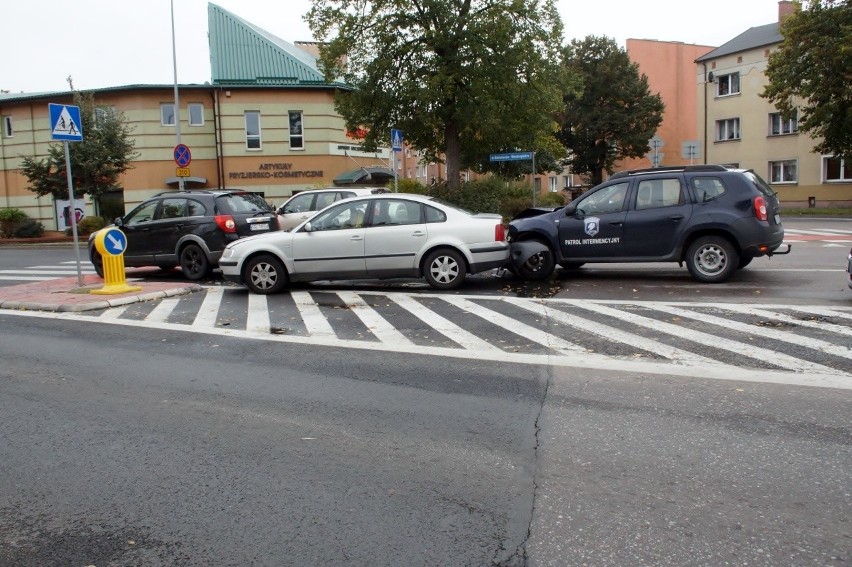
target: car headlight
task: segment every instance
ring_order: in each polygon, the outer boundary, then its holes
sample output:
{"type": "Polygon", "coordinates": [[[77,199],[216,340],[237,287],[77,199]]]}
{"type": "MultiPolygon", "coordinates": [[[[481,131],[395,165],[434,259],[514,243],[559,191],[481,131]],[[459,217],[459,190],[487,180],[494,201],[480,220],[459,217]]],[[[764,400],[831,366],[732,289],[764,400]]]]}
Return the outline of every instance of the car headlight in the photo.
{"type": "Polygon", "coordinates": [[[222,255],[223,258],[228,258],[232,257],[234,253],[234,249],[232,247],[228,246],[229,247],[226,247],[222,255]]]}

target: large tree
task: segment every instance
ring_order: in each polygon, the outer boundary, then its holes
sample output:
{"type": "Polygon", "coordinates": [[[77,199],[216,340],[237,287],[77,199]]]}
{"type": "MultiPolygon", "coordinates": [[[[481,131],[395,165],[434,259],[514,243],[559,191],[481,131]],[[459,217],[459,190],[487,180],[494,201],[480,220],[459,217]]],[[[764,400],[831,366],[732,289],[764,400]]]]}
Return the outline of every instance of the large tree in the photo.
{"type": "Polygon", "coordinates": [[[604,170],[611,174],[615,162],[624,158],[641,157],[650,150],[649,142],[662,121],[664,106],[659,94],[651,94],[646,76],[640,73],[637,65],[631,62],[626,52],[609,37],[589,36],[582,40],[573,40],[564,50],[563,73],[570,78],[579,78],[582,84],[580,89],[568,92],[563,97],[564,107],[558,115],[560,126],[557,137],[571,153],[568,162],[575,173],[588,176],[593,185],[602,182],[604,170]]]}
{"type": "Polygon", "coordinates": [[[326,41],[321,51],[321,64],[328,79],[343,80],[351,89],[341,89],[335,104],[350,130],[365,129],[365,145],[370,148],[388,145],[390,128],[401,128],[408,143],[425,152],[425,159],[446,161],[449,186],[457,186],[461,169],[481,164],[483,155],[504,149],[530,150],[529,145],[542,131],[552,130],[552,113],[559,105],[560,90],[554,81],[563,27],[552,0],[315,0],[306,18],[316,38],[326,41]]]}
{"type": "MultiPolygon", "coordinates": [[[[83,138],[81,142],[70,142],[69,150],[75,197],[88,194],[95,198],[105,192],[117,189],[120,176],[132,166],[132,161],[140,155],[134,151],[135,141],[130,137],[131,129],[122,114],[117,114],[109,107],[97,107],[92,94],[74,91],[74,104],[80,108],[83,138]]],[[[46,157],[26,156],[22,159],[21,172],[28,178],[30,185],[29,189],[40,196],[52,195],[57,199],[68,199],[65,155],[63,143],[50,144],[46,157]]]]}
{"type": "Polygon", "coordinates": [[[798,110],[798,128],[818,140],[814,152],[852,159],[852,0],[810,0],[805,8],[797,2],[797,10],[782,23],[781,30],[784,39],[779,49],[771,54],[766,72],[769,82],[761,95],[774,104],[785,118],[793,118],[798,110]]]}

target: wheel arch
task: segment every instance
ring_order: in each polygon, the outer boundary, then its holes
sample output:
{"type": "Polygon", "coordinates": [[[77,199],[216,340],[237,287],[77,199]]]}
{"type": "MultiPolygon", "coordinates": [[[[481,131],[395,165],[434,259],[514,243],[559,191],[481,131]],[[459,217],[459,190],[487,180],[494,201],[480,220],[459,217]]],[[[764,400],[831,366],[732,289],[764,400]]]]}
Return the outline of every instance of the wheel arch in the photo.
{"type": "Polygon", "coordinates": [[[273,256],[275,258],[281,263],[284,268],[286,276],[289,279],[291,275],[291,271],[286,260],[275,252],[264,248],[256,250],[247,255],[242,261],[240,267],[240,278],[243,283],[246,281],[246,269],[250,261],[254,258],[265,255],[273,256]]]}
{"type": "Polygon", "coordinates": [[[425,272],[424,268],[426,260],[433,252],[444,249],[454,251],[461,255],[464,260],[466,272],[470,274],[471,266],[471,258],[466,251],[459,247],[449,243],[437,243],[422,251],[418,263],[418,271],[421,278],[425,272]]]}
{"type": "Polygon", "coordinates": [[[738,255],[742,255],[742,250],[736,237],[729,231],[718,228],[707,228],[694,231],[686,236],[681,243],[678,253],[678,262],[683,263],[686,259],[686,254],[693,242],[703,237],[710,236],[719,236],[725,238],[734,248],[738,255]]]}

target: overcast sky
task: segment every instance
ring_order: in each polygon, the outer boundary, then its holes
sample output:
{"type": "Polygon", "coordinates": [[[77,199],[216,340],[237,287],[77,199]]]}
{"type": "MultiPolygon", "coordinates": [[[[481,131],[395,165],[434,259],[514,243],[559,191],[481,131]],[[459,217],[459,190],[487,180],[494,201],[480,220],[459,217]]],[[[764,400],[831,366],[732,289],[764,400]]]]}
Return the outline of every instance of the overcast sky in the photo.
{"type": "MultiPolygon", "coordinates": [[[[65,78],[72,75],[75,89],[82,90],[136,84],[172,84],[174,76],[170,0],[4,0],[2,11],[3,32],[0,36],[0,89],[16,92],[37,92],[69,89],[65,78]]],[[[751,27],[776,22],[778,12],[778,0],[714,0],[710,3],[697,3],[680,0],[556,0],[565,28],[566,41],[591,35],[604,35],[614,38],[622,47],[628,37],[718,46],[751,27]]],[[[203,83],[211,79],[207,35],[207,0],[174,0],[178,83],[203,83]]],[[[215,0],[214,4],[289,42],[314,39],[303,19],[311,4],[311,0],[215,0]]]]}

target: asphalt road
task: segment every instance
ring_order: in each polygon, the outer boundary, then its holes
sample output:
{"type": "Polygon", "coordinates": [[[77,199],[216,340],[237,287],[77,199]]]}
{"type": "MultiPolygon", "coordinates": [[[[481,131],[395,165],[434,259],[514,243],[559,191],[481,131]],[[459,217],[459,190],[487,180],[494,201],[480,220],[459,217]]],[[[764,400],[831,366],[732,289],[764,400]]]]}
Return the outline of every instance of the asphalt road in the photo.
{"type": "Polygon", "coordinates": [[[104,565],[525,565],[841,565],[849,561],[852,478],[852,390],[713,381],[464,360],[264,342],[90,323],[0,315],[0,422],[0,564],[25,566],[104,565]]]}

